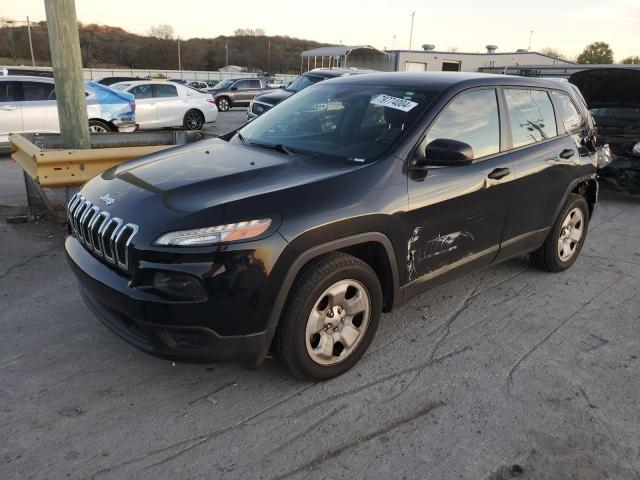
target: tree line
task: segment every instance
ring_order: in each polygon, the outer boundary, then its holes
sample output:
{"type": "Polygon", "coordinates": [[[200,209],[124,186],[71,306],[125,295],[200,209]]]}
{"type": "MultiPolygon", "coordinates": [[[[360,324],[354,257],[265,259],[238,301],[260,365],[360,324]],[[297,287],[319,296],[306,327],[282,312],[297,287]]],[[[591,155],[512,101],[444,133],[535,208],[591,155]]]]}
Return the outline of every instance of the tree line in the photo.
{"type": "MultiPolygon", "coordinates": [[[[170,26],[162,25],[151,28],[148,35],[137,35],[116,27],[92,24],[78,24],[83,67],[92,68],[178,69],[178,41],[180,41],[181,62],[183,70],[216,70],[228,64],[243,66],[252,70],[273,73],[299,73],[301,51],[327,45],[319,42],[282,36],[267,36],[262,29],[238,29],[233,36],[218,36],[214,38],[193,38],[186,40],[177,40],[170,26]]],[[[27,27],[23,25],[17,26],[0,20],[0,62],[31,65],[27,27]]],[[[46,21],[31,24],[31,31],[35,60],[38,65],[50,65],[50,54],[46,21]]]]}
{"type": "MultiPolygon", "coordinates": [[[[567,56],[562,53],[557,49],[550,47],[541,48],[541,53],[563,60],[572,61],[581,64],[614,64],[614,53],[610,45],[604,42],[595,42],[586,46],[582,52],[574,59],[567,56]]],[[[640,64],[640,56],[630,56],[620,60],[619,63],[626,64],[640,64]]]]}

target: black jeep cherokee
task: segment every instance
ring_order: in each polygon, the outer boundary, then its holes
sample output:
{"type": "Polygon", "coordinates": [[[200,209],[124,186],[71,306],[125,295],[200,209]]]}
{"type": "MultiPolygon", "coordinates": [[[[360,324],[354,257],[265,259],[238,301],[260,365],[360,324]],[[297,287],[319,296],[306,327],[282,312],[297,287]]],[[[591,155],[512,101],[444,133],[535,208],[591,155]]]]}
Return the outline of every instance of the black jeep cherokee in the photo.
{"type": "Polygon", "coordinates": [[[338,78],[310,87],[229,135],[163,151],[113,168],[88,182],[68,205],[71,228],[65,247],[86,303],[110,329],[140,349],[169,359],[209,361],[234,360],[257,366],[270,351],[298,377],[327,379],[347,371],[363,356],[375,333],[382,314],[428,288],[462,274],[528,252],[534,265],[555,273],[571,266],[581,251],[597,196],[594,136],[586,120],[587,113],[568,83],[505,76],[457,73],[414,74],[386,73],[338,78]]]}

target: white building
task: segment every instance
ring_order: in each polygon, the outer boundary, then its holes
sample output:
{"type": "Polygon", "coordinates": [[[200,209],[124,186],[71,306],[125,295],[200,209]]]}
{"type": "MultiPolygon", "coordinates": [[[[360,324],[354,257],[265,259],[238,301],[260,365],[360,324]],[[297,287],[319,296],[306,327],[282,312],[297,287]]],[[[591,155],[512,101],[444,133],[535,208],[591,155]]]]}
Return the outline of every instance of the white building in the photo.
{"type": "Polygon", "coordinates": [[[367,45],[355,46],[340,46],[323,47],[302,52],[301,65],[301,72],[320,67],[343,67],[362,68],[383,71],[409,71],[413,72],[434,71],[454,71],[477,72],[482,69],[503,70],[519,67],[538,66],[557,67],[573,65],[573,63],[540,53],[521,50],[514,52],[497,52],[497,47],[489,44],[485,53],[452,52],[436,51],[433,45],[424,45],[422,50],[393,50],[381,51],[367,45]]]}
{"type": "Polygon", "coordinates": [[[541,53],[522,50],[514,52],[496,52],[494,46],[488,46],[486,53],[449,52],[430,50],[395,50],[389,51],[392,71],[453,71],[478,72],[482,68],[505,68],[522,66],[543,65],[554,66],[573,64],[541,53]]]}

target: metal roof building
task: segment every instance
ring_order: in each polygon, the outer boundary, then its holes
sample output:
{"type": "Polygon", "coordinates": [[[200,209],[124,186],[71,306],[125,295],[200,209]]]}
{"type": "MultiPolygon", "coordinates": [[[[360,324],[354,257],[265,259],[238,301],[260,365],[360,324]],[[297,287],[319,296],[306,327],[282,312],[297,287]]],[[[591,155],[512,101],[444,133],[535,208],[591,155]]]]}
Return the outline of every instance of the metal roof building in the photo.
{"type": "Polygon", "coordinates": [[[322,47],[302,52],[301,61],[301,72],[307,71],[316,68],[330,67],[347,68],[352,67],[386,71],[388,68],[390,55],[385,52],[368,45],[352,46],[339,45],[335,46],[322,47]]]}

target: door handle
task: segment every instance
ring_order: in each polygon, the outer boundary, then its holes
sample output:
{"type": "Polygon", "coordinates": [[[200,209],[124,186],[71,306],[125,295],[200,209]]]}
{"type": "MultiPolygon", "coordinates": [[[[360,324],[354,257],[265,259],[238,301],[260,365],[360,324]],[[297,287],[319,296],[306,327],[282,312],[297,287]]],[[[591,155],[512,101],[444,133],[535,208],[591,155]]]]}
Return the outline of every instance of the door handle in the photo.
{"type": "Polygon", "coordinates": [[[0,107],[1,110],[9,111],[16,110],[17,108],[16,106],[12,105],[7,105],[0,107]]]}
{"type": "Polygon", "coordinates": [[[496,180],[502,179],[503,178],[509,175],[511,172],[509,168],[503,167],[505,168],[497,168],[492,171],[487,175],[489,179],[496,180]]]}
{"type": "Polygon", "coordinates": [[[559,155],[560,158],[565,159],[569,159],[575,155],[575,150],[573,149],[564,149],[559,155]]]}

